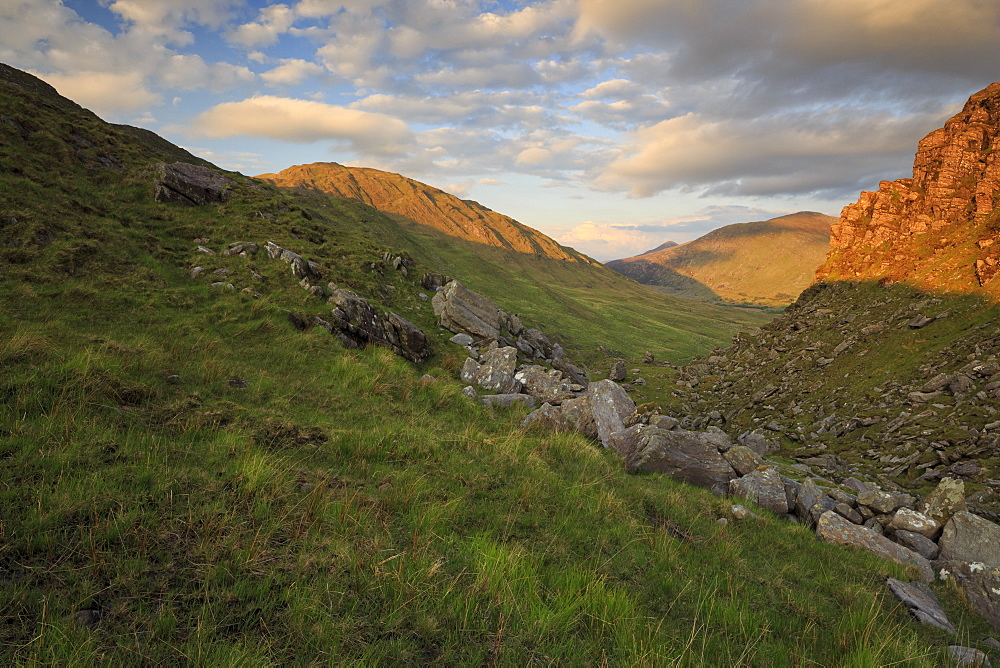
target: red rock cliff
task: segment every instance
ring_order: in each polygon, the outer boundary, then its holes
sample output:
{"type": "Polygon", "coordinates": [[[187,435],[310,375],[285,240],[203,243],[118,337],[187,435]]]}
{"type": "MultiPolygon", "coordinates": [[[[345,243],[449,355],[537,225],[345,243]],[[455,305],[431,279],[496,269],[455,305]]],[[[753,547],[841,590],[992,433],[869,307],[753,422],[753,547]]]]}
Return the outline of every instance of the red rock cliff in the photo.
{"type": "Polygon", "coordinates": [[[881,182],[877,192],[862,192],[858,202],[845,207],[838,222],[832,228],[830,254],[817,272],[818,280],[882,279],[913,282],[929,288],[964,291],[982,289],[1000,298],[1000,186],[1000,83],[995,83],[971,97],[961,112],[947,121],[944,127],[928,134],[918,145],[912,178],[881,182]]]}

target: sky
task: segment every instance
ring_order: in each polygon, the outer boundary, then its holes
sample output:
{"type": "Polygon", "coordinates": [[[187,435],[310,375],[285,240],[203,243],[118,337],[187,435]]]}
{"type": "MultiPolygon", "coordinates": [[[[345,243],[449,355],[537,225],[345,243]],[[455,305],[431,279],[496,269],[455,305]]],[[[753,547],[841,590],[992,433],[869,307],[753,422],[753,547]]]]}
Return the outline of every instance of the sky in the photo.
{"type": "Polygon", "coordinates": [[[254,175],[321,160],[394,171],[486,205],[603,261],[637,254],[669,240],[686,242],[719,226],[808,209],[836,215],[863,190],[877,189],[879,180],[909,177],[917,142],[959,110],[968,96],[1000,78],[1000,1],[984,0],[290,0],[3,0],[0,4],[0,62],[29,71],[106,120],[145,127],[222,167],[254,175]]]}

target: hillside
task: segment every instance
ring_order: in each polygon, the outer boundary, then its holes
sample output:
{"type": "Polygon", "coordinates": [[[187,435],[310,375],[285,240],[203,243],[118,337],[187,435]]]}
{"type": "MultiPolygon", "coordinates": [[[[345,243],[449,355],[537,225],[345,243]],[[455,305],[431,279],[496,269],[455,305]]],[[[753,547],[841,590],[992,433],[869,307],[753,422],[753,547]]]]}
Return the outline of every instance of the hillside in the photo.
{"type": "MultiPolygon", "coordinates": [[[[262,665],[283,664],[406,665],[745,665],[944,665],[953,636],[918,624],[885,592],[885,577],[906,577],[902,566],[816,539],[811,531],[766,514],[738,520],[731,502],[661,475],[627,476],[618,456],[580,435],[519,429],[526,408],[488,409],[467,399],[455,377],[461,362],[422,295],[421,278],[440,267],[404,262],[402,242],[411,238],[438,254],[440,237],[421,237],[358,202],[291,195],[205,164],[171,165],[180,150],[142,132],[104,123],[26,74],[3,68],[0,72],[0,424],[0,657],[4,665],[262,665]],[[433,353],[421,363],[410,363],[383,347],[348,348],[315,319],[331,318],[330,283],[348,288],[418,325],[433,353]]],[[[947,585],[934,585],[963,642],[980,642],[990,630],[947,585]]],[[[596,290],[584,280],[579,288],[547,295],[549,305],[596,290]]],[[[442,257],[458,267],[478,261],[463,248],[442,257]]],[[[621,345],[615,325],[602,327],[621,345]]]]}
{"type": "Polygon", "coordinates": [[[862,192],[858,201],[846,207],[832,231],[830,256],[816,274],[819,280],[866,280],[903,281],[937,291],[983,291],[995,299],[1000,296],[1000,279],[994,279],[1000,271],[1000,160],[996,152],[1000,136],[1000,83],[995,83],[970,97],[961,111],[919,142],[911,178],[881,182],[877,192],[862,192]]]}
{"type": "Polygon", "coordinates": [[[607,263],[608,267],[641,283],[659,287],[669,293],[693,299],[723,301],[764,305],[783,305],[788,303],[812,282],[815,270],[823,261],[829,247],[830,228],[836,219],[819,213],[801,212],[763,221],[728,225],[717,229],[691,242],[607,263]]]}
{"type": "Polygon", "coordinates": [[[591,261],[571,249],[563,247],[547,236],[508,217],[493,211],[471,200],[463,200],[436,188],[396,174],[368,168],[347,167],[334,163],[315,163],[290,167],[277,174],[260,174],[256,178],[280,187],[316,190],[333,196],[358,200],[380,211],[396,214],[454,237],[488,245],[567,261],[586,262],[591,261]]]}

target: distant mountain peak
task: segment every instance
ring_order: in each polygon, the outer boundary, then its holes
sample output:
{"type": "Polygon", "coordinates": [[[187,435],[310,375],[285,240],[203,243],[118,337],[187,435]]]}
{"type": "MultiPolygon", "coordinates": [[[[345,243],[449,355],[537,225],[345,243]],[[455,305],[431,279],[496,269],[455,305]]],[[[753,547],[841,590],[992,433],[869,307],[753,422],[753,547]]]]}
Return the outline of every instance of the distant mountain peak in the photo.
{"type": "Polygon", "coordinates": [[[586,257],[560,245],[548,236],[509,217],[495,212],[473,200],[464,200],[431,186],[398,174],[370,168],[348,167],[331,161],[290,167],[276,174],[260,174],[257,178],[278,186],[316,190],[339,197],[359,200],[381,211],[395,214],[455,237],[492,246],[564,260],[591,263],[586,257]]]}
{"type": "Polygon", "coordinates": [[[636,256],[639,257],[677,246],[680,245],[676,242],[672,241],[667,241],[652,249],[646,251],[636,256]]]}

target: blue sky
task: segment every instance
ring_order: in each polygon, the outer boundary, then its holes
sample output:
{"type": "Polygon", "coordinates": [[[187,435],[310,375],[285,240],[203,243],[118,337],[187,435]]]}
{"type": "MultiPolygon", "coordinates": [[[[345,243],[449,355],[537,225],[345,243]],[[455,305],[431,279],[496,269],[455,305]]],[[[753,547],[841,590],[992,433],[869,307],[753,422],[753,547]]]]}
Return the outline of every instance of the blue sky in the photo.
{"type": "Polygon", "coordinates": [[[308,162],[333,161],[394,171],[485,204],[602,260],[632,255],[671,239],[682,243],[722,224],[762,219],[801,209],[836,214],[863,189],[876,189],[879,180],[909,176],[917,141],[957,111],[968,96],[1000,77],[1000,3],[980,0],[511,0],[288,0],[282,3],[235,0],[5,0],[0,7],[0,61],[30,71],[106,119],[145,127],[222,166],[254,175],[308,162]]]}

